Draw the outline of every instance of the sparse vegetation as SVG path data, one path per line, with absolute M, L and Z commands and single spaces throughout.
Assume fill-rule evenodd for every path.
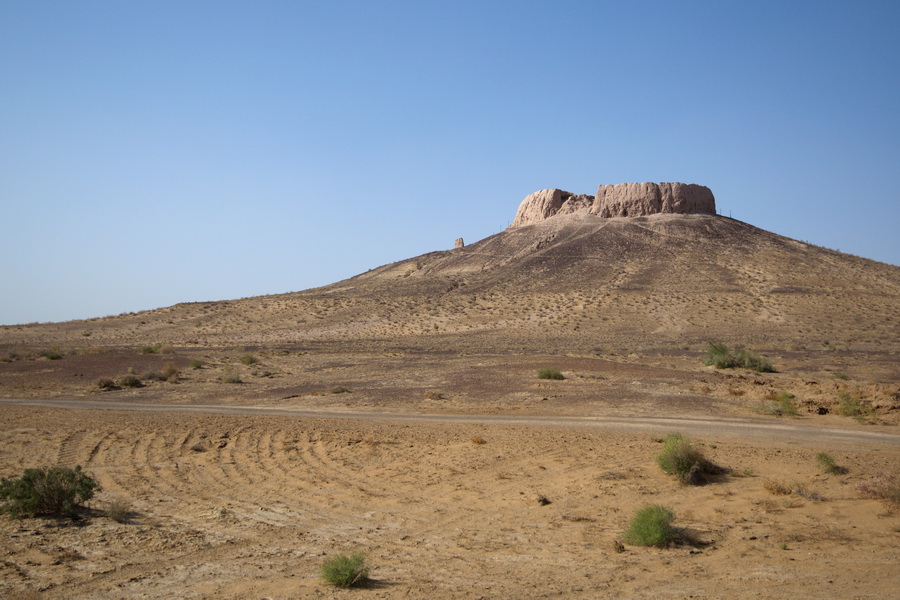
M 63 359 L 64 355 L 63 351 L 58 348 L 53 348 L 55 349 L 48 350 L 42 353 L 41 356 L 49 360 L 58 360 Z
M 866 418 L 874 415 L 874 411 L 871 406 L 865 404 L 859 400 L 853 397 L 848 392 L 841 392 L 837 395 L 839 404 L 838 413 L 843 416 L 847 416 L 859 418 Z
M 363 553 L 356 553 L 349 556 L 342 554 L 336 555 L 326 560 L 320 570 L 322 578 L 328 583 L 337 587 L 348 588 L 361 586 L 368 582 L 369 576 L 369 568 Z
M 825 474 L 833 475 L 846 474 L 847 469 L 837 464 L 832 456 L 824 452 L 816 454 L 816 461 Z
M 150 345 L 141 347 L 138 351 L 142 354 L 155 354 L 159 352 L 162 347 L 162 344 L 156 344 L 154 345 Z
M 151 371 L 144 374 L 141 378 L 144 381 L 163 381 L 166 379 L 163 374 L 158 371 Z
M 774 495 L 790 495 L 792 492 L 792 487 L 784 482 L 768 479 L 762 483 L 765 490 Z
M 224 369 L 221 377 L 221 381 L 225 383 L 235 384 L 239 384 L 244 383 L 239 373 L 235 368 L 229 366 Z
M 771 391 L 768 396 L 767 401 L 762 404 L 760 411 L 766 414 L 777 416 L 795 416 L 799 413 L 793 401 L 795 396 L 787 392 L 781 392 L 777 394 Z
M 750 350 L 739 346 L 733 349 L 722 343 L 714 342 L 709 342 L 703 362 L 705 366 L 714 366 L 719 369 L 736 368 L 746 368 L 754 371 L 767 373 L 775 372 L 771 362 Z
M 180 374 L 180 372 L 173 363 L 166 363 L 161 370 L 161 374 L 167 381 L 172 382 L 177 381 Z
M 859 485 L 858 489 L 859 493 L 865 497 L 883 500 L 895 508 L 900 507 L 900 476 L 894 475 L 879 474 L 876 478 L 866 483 Z
M 482 445 L 486 443 L 486 440 L 480 436 L 476 436 L 472 438 L 471 437 L 471 442 L 476 445 Z
M 638 510 L 632 520 L 629 527 L 623 534 L 623 540 L 631 545 L 664 547 L 675 539 L 676 533 L 672 526 L 675 516 L 671 508 L 660 505 L 648 505 Z
M 710 475 L 721 471 L 721 469 L 707 460 L 703 455 L 702 451 L 692 445 L 688 438 L 679 433 L 674 433 L 666 437 L 663 441 L 663 451 L 655 457 L 664 472 L 671 475 L 675 475 L 684 484 L 696 485 L 707 482 Z
M 139 388 L 144 386 L 140 378 L 132 374 L 128 374 L 120 377 L 116 380 L 116 384 L 120 387 L 133 388 Z
M 131 518 L 132 512 L 130 505 L 122 499 L 116 499 L 110 503 L 105 512 L 106 516 L 115 521 L 124 524 L 129 522 Z
M 255 355 L 251 354 L 244 354 L 240 359 L 241 364 L 248 365 L 258 364 L 259 360 Z
M 99 485 L 95 480 L 82 471 L 80 465 L 73 468 L 56 466 L 26 469 L 21 477 L 0 480 L 0 499 L 5 501 L 0 507 L 0 513 L 10 514 L 14 518 L 29 516 L 46 515 L 75 517 L 79 507 L 92 498 Z
M 351 390 L 343 386 L 334 386 L 330 388 L 329 387 L 328 392 L 332 394 L 339 394 L 350 393 Z
M 539 379 L 560 380 L 566 379 L 562 373 L 558 368 L 553 368 L 549 367 L 547 368 L 542 368 L 537 371 L 537 376 Z
M 114 380 L 109 378 L 102 378 L 97 381 L 97 386 L 100 390 L 109 391 L 119 389 Z
M 196 370 L 203 368 L 204 364 L 202 360 L 194 358 L 189 361 L 189 365 L 191 369 Z

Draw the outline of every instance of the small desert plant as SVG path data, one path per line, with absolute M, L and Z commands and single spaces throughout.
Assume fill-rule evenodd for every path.
M 770 479 L 768 479 L 763 482 L 763 487 L 770 493 L 774 495 L 790 495 L 792 492 L 792 486 L 783 482 Z
M 116 384 L 121 387 L 139 388 L 144 386 L 139 377 L 132 374 L 128 374 L 130 375 L 125 375 L 117 379 Z
M 161 375 L 168 381 L 172 382 L 177 380 L 180 374 L 179 370 L 175 367 L 173 363 L 166 363 L 163 367 L 161 371 Z
M 195 370 L 200 369 L 203 367 L 203 361 L 199 359 L 190 359 L 189 364 L 190 368 Z
M 75 516 L 79 506 L 92 498 L 95 490 L 99 487 L 97 482 L 82 471 L 79 465 L 73 469 L 64 467 L 56 466 L 30 469 L 26 469 L 20 478 L 0 479 L 0 500 L 6 500 L 0 507 L 0 512 L 7 513 L 16 518 L 28 515 L 52 515 Z
M 869 482 L 859 485 L 858 490 L 865 497 L 881 499 L 895 507 L 900 507 L 900 476 L 892 475 L 879 474 L 876 478 Z
M 861 418 L 870 416 L 875 412 L 872 408 L 866 405 L 859 400 L 854 398 L 848 392 L 840 392 L 838 395 L 839 406 L 838 411 L 839 415 Z
M 556 368 L 549 368 L 542 368 L 537 371 L 537 377 L 540 379 L 561 380 L 565 379 L 565 378 L 560 370 Z
M 847 469 L 841 466 L 837 465 L 833 457 L 824 452 L 816 454 L 816 461 L 825 474 L 836 475 L 847 473 Z
M 164 381 L 165 377 L 158 371 L 150 371 L 141 376 L 142 381 Z
M 52 349 L 42 353 L 41 356 L 49 360 L 58 360 L 63 359 L 64 355 L 63 351 L 57 348 Z
M 240 362 L 245 365 L 251 365 L 255 364 L 259 362 L 258 358 L 252 354 L 245 354 L 240 358 Z
M 102 390 L 108 391 L 112 390 L 119 389 L 114 380 L 109 378 L 102 378 L 97 381 L 97 387 Z
M 663 441 L 663 451 L 655 457 L 664 472 L 671 475 L 675 475 L 681 481 L 686 484 L 696 485 L 707 481 L 708 475 L 720 471 L 717 467 L 705 459 L 702 452 L 691 444 L 688 438 L 679 433 L 668 435 Z
M 224 369 L 221 379 L 222 382 L 226 383 L 235 384 L 239 384 L 244 383 L 237 370 L 229 366 Z
M 774 392 L 769 393 L 768 402 L 763 404 L 760 409 L 762 412 L 776 416 L 796 416 L 798 413 L 797 409 L 793 402 L 795 396 L 787 392 L 781 392 L 776 395 Z
M 676 518 L 672 509 L 661 505 L 647 505 L 637 511 L 628 528 L 623 535 L 624 542 L 634 545 L 662 547 L 673 541 L 677 535 L 671 524 Z
M 335 586 L 345 588 L 362 586 L 368 581 L 369 573 L 369 567 L 366 563 L 364 553 L 357 553 L 350 556 L 339 554 L 327 559 L 320 569 L 322 578 L 328 583 Z
M 138 351 L 142 354 L 153 354 L 158 353 L 162 346 L 160 343 L 155 345 L 142 346 Z
M 124 524 L 130 521 L 132 513 L 130 505 L 126 502 L 120 499 L 116 499 L 110 503 L 105 512 L 106 516 L 115 521 Z
M 734 349 L 729 349 L 725 344 L 716 342 L 709 342 L 707 350 L 703 362 L 705 366 L 714 366 L 719 369 L 742 367 L 759 372 L 774 372 L 774 369 L 769 361 L 750 350 L 742 347 L 738 347 Z
M 486 440 L 480 436 L 476 436 L 472 438 L 471 437 L 471 442 L 476 445 L 482 445 L 486 443 Z
M 349 393 L 352 391 L 351 390 L 343 386 L 334 386 L 330 388 L 329 387 L 328 392 L 332 394 L 338 394 Z

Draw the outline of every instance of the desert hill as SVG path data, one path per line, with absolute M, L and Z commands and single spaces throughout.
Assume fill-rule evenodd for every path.
M 733 219 L 702 212 L 649 214 L 635 217 L 603 217 L 580 197 L 557 194 L 556 206 L 539 219 L 521 219 L 533 197 L 527 197 L 512 228 L 473 244 L 399 261 L 331 285 L 307 291 L 229 301 L 181 304 L 152 311 L 59 324 L 7 327 L 0 330 L 0 344 L 116 345 L 169 344 L 184 346 L 235 344 L 295 344 L 348 341 L 371 345 L 432 346 L 450 349 L 589 353 L 612 348 L 635 350 L 689 346 L 716 340 L 780 349 L 900 350 L 900 268 L 822 248 L 771 233 Z M 624 199 L 606 192 L 621 213 Z M 564 210 L 578 197 L 584 210 Z M 624 201 L 635 198 L 631 188 Z

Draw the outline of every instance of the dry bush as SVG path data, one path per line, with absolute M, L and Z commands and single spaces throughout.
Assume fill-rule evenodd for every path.
M 224 369 L 221 377 L 221 381 L 225 383 L 235 384 L 239 384 L 244 383 L 239 373 L 235 368 L 229 366 Z
M 896 475 L 878 474 L 874 479 L 858 486 L 859 493 L 865 497 L 880 499 L 886 502 L 894 508 L 900 508 L 900 476 Z
M 765 490 L 774 495 L 790 495 L 792 492 L 792 486 L 783 482 L 770 479 L 767 479 L 762 483 Z
M 565 379 L 561 371 L 557 368 L 548 367 L 546 368 L 542 368 L 537 371 L 537 377 L 540 379 L 561 380 Z
M 120 387 L 135 388 L 139 388 L 144 386 L 140 379 L 136 376 L 132 374 L 128 374 L 120 377 L 116 380 L 116 384 Z
M 119 499 L 111 501 L 105 512 L 106 516 L 115 521 L 124 524 L 129 523 L 132 515 L 131 507 L 126 501 Z
M 245 365 L 251 365 L 255 364 L 259 362 L 258 358 L 252 354 L 245 354 L 240 358 L 240 362 Z
M 161 374 L 167 381 L 172 382 L 177 381 L 180 374 L 180 372 L 173 363 L 166 363 L 161 370 Z
M 119 389 L 114 380 L 109 378 L 102 378 L 97 381 L 97 387 L 102 390 L 107 391 Z

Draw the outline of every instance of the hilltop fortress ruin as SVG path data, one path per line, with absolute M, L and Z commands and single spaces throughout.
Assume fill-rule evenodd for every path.
M 613 185 L 600 185 L 595 196 L 584 194 L 579 195 L 558 189 L 544 189 L 527 196 L 520 205 L 510 229 L 542 221 L 559 214 L 585 213 L 597 215 L 604 218 L 619 217 L 633 217 L 664 213 L 677 214 L 716 214 L 715 199 L 711 190 L 703 185 L 679 183 L 624 183 Z

